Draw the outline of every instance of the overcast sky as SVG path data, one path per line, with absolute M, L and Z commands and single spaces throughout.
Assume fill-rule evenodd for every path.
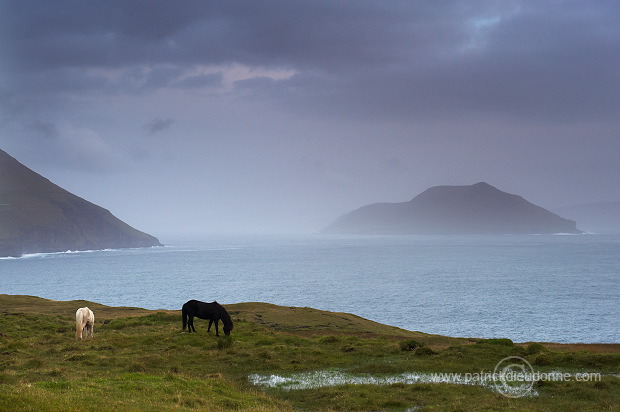
M 370 203 L 406 201 L 435 185 L 468 185 L 483 181 L 547 208 L 620 199 L 620 1 L 513 1 L 509 0 L 417 1 L 267 1 L 49 1 L 0 1 L 0 147 L 27 166 L 74 193 L 104 207 L 133 226 L 163 239 L 173 234 L 237 232 L 314 233 L 347 211 Z

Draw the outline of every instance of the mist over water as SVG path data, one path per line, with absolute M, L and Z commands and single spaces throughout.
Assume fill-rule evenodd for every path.
M 192 240 L 161 239 L 168 247 L 34 255 L 16 259 L 0 259 L 0 293 L 33 295 L 56 300 L 84 299 L 112 306 L 136 306 L 151 309 L 178 309 L 188 299 L 217 300 L 222 304 L 251 301 L 260 301 L 289 306 L 307 306 L 330 311 L 349 312 L 373 320 L 411 330 L 455 336 L 482 337 L 505 337 L 518 341 L 590 342 L 620 342 L 620 331 L 618 327 L 620 292 L 620 235 L 538 236 L 464 236 L 460 237 L 408 236 L 223 236 Z

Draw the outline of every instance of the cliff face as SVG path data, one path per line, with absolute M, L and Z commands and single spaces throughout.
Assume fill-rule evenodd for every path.
M 521 197 L 503 192 L 486 183 L 479 183 L 469 186 L 442 186 L 432 187 L 408 202 L 398 203 L 379 203 L 366 206 L 346 214 L 324 229 L 323 233 L 360 234 L 534 234 L 557 233 L 580 233 L 574 221 L 565 219 L 527 201 Z
M 107 210 L 70 193 L 20 163 L 5 152 L 0 149 L 0 256 L 19 256 L 25 253 L 54 252 L 73 250 L 91 250 L 111 248 L 162 246 L 157 238 L 137 230 L 115 217 Z
M 588 232 L 606 234 L 620 234 L 620 202 L 604 202 L 600 203 L 593 203 L 561 208 L 554 212 L 571 219 L 579 221 L 580 228 Z

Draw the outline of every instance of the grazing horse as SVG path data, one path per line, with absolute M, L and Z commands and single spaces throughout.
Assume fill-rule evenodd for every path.
M 76 315 L 76 339 L 81 340 L 83 335 L 83 331 L 86 331 L 85 335 L 89 338 L 93 338 L 93 332 L 95 319 L 92 311 L 88 307 L 84 307 L 77 310 Z
M 196 332 L 193 322 L 194 317 L 197 317 L 201 319 L 209 319 L 209 324 L 207 332 L 209 333 L 212 323 L 215 323 L 216 336 L 219 336 L 218 325 L 218 321 L 222 320 L 225 335 L 229 336 L 233 328 L 233 323 L 227 311 L 217 302 L 207 303 L 195 300 L 191 300 L 182 305 L 182 317 L 183 329 L 184 331 L 187 325 L 189 333 Z

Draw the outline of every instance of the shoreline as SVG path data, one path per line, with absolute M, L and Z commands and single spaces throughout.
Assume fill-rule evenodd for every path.
M 351 313 L 326 311 L 307 307 L 281 306 L 264 302 L 241 302 L 224 305 L 233 317 L 261 325 L 276 331 L 302 335 L 353 335 L 370 337 L 380 335 L 397 338 L 410 337 L 428 340 L 438 347 L 447 347 L 453 344 L 465 344 L 491 340 L 493 339 L 470 337 L 455 337 L 408 330 L 370 320 Z M 147 309 L 139 307 L 121 306 L 110 306 L 86 300 L 77 300 L 59 301 L 31 295 L 0 294 L 0 307 L 4 313 L 11 311 L 32 314 L 56 314 L 65 311 L 72 316 L 77 307 L 89 306 L 97 314 L 95 323 L 102 323 L 106 320 L 124 317 L 145 316 L 160 312 L 180 315 L 180 309 Z M 533 343 L 539 343 L 552 350 L 561 351 L 577 351 L 586 350 L 593 353 L 620 353 L 620 343 L 593 343 L 581 342 L 561 343 L 549 341 L 526 341 L 513 344 L 523 346 Z

